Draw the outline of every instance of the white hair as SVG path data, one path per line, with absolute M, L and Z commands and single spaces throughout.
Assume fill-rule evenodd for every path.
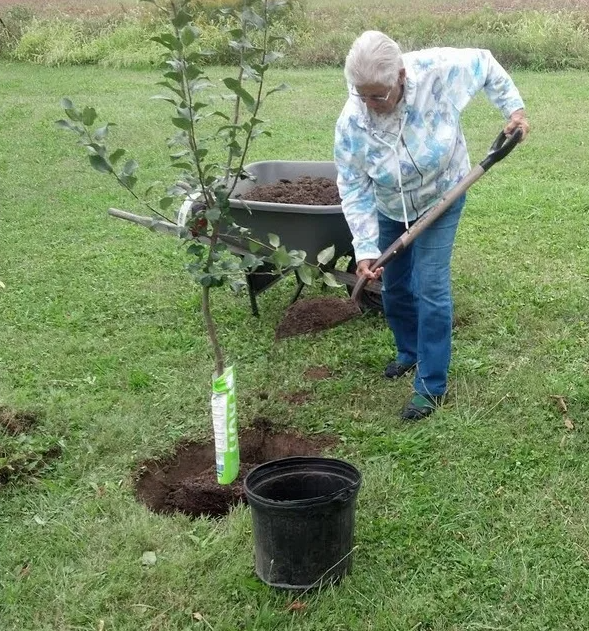
M 403 63 L 400 48 L 396 42 L 380 31 L 365 31 L 353 43 L 346 59 L 344 72 L 347 83 L 354 86 L 359 86 L 376 83 L 393 87 L 398 80 L 400 71 L 403 67 Z

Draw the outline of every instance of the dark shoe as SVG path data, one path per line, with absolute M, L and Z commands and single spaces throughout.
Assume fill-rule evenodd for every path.
M 401 377 L 408 372 L 414 369 L 415 364 L 407 366 L 393 360 L 386 367 L 384 371 L 384 376 L 389 379 L 397 379 Z
M 436 396 L 424 395 L 415 393 L 410 401 L 405 407 L 401 415 L 401 419 L 411 421 L 423 419 L 431 414 L 439 407 L 443 404 L 444 395 Z

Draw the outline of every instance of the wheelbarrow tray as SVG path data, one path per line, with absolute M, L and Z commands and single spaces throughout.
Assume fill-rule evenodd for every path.
M 236 224 L 249 229 L 254 237 L 265 243 L 270 232 L 279 236 L 281 242 L 288 250 L 295 249 L 304 250 L 307 254 L 307 260 L 315 263 L 318 253 L 332 244 L 335 248 L 335 259 L 352 253 L 352 237 L 340 205 L 309 205 L 254 201 L 247 201 L 247 193 L 257 186 L 276 183 L 283 179 L 294 180 L 303 176 L 327 178 L 336 181 L 337 173 L 334 162 L 324 161 L 263 161 L 249 164 L 244 169 L 255 179 L 243 179 L 237 185 L 230 200 L 231 214 Z

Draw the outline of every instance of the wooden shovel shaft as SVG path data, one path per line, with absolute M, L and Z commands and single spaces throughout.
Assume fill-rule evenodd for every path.
M 434 222 L 475 182 L 486 172 L 480 165 L 477 165 L 453 188 L 442 199 L 438 204 L 423 215 L 389 247 L 385 251 L 370 267 L 371 272 L 385 265 L 392 259 L 398 255 L 406 248 L 427 228 Z M 358 302 L 361 294 L 364 290 L 368 282 L 367 278 L 359 278 L 351 294 L 351 299 Z

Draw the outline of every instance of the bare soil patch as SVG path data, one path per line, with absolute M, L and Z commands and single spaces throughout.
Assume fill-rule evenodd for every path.
M 307 379 L 317 381 L 331 378 L 333 375 L 332 371 L 326 366 L 317 366 L 308 368 L 302 375 Z
M 297 391 L 283 394 L 281 396 L 282 399 L 292 405 L 296 406 L 301 405 L 307 402 L 312 396 L 312 392 L 306 390 Z
M 337 205 L 341 203 L 337 186 L 335 181 L 328 178 L 304 176 L 293 180 L 282 179 L 275 183 L 256 186 L 245 194 L 243 198 L 249 201 L 256 201 L 304 205 L 323 205 L 328 206 Z
M 337 440 L 332 436 L 308 437 L 289 432 L 274 433 L 269 428 L 269 421 L 262 419 L 254 429 L 243 430 L 240 434 L 240 475 L 232 485 L 219 485 L 216 480 L 214 442 L 199 443 L 195 442 L 180 444 L 173 456 L 160 460 L 151 460 L 144 463 L 137 472 L 135 485 L 137 498 L 155 512 L 167 514 L 181 512 L 192 517 L 206 516 L 219 517 L 227 514 L 231 508 L 240 502 L 246 502 L 243 482 L 248 472 L 258 465 L 272 460 L 291 456 L 318 455 Z

